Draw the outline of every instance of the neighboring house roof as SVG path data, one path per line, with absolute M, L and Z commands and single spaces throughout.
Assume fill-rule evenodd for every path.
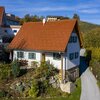
M 43 23 L 41 22 L 28 22 L 23 25 L 18 33 L 12 41 L 9 46 L 10 49 L 32 50 L 47 51 L 56 51 L 63 52 L 67 49 L 66 48 L 67 45 L 72 32 L 74 29 L 75 28 L 76 28 L 78 36 L 79 36 L 78 26 L 77 24 L 77 20 L 62 20 L 62 21 L 46 22 L 43 26 Z
M 5 10 L 4 7 L 0 7 L 0 25 L 2 25 L 3 18 L 4 10 Z
M 6 19 L 9 20 L 14 21 L 19 23 L 19 22 L 15 17 L 7 16 L 6 15 Z

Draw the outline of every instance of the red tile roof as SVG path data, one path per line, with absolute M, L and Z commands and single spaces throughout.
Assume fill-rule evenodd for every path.
M 11 49 L 16 49 L 27 50 L 31 50 L 48 51 L 55 51 L 64 52 L 68 43 L 69 39 L 70 36 L 73 30 L 77 23 L 77 21 L 75 20 L 62 20 L 62 21 L 46 22 L 43 26 L 43 23 L 41 22 L 30 22 L 26 23 L 23 25 L 18 33 L 10 44 L 9 47 Z
M 4 11 L 5 10 L 4 7 L 0 7 L 0 25 L 2 25 L 2 23 Z

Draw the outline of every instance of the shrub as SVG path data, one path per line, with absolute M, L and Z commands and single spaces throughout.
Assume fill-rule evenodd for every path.
M 18 61 L 21 67 L 22 66 L 28 65 L 28 61 L 26 60 L 20 60 Z
M 24 91 L 24 87 L 22 83 L 23 82 L 19 82 L 18 84 L 17 82 L 16 90 L 20 93 L 22 93 Z
M 5 97 L 6 96 L 6 92 L 2 90 L 0 90 L 0 98 L 3 97 Z
M 20 65 L 18 61 L 18 60 L 15 59 L 12 63 L 12 73 L 14 76 L 15 77 L 19 76 L 20 72 Z
M 38 62 L 34 61 L 31 62 L 31 67 L 33 68 L 37 68 L 38 66 Z
M 39 66 L 36 70 L 36 78 L 40 78 L 45 77 L 46 79 L 51 77 L 52 76 L 53 76 L 58 73 L 58 70 L 51 64 L 49 64 L 45 62 L 41 62 L 40 67 Z
M 92 67 L 92 71 L 93 73 L 96 77 L 99 83 L 100 81 L 100 48 L 90 48 L 88 49 L 92 51 L 92 56 L 91 54 L 92 58 L 90 62 L 90 67 Z
M 11 65 L 9 64 L 0 64 L 0 79 L 6 79 L 10 77 L 11 75 L 11 70 L 12 72 L 11 68 Z
M 38 80 L 37 82 L 37 80 L 33 80 L 32 82 L 31 89 L 29 91 L 29 96 L 33 97 L 37 97 L 39 92 Z
M 44 81 L 39 81 L 39 85 L 38 83 L 39 87 L 39 95 L 42 95 L 43 96 L 47 91 L 48 86 L 49 88 L 49 81 L 47 80 L 42 80 Z

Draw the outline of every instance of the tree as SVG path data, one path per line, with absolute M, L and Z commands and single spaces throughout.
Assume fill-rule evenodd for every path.
M 84 46 L 89 48 L 90 47 L 100 48 L 100 28 L 95 28 L 97 29 L 94 29 L 89 32 L 85 34 L 83 34 L 84 40 Z
M 80 20 L 80 19 L 79 15 L 75 13 L 73 16 L 73 20 L 74 19 Z
M 24 17 L 24 21 L 27 22 L 31 21 L 31 16 L 28 14 L 27 13 Z
M 12 63 L 12 73 L 14 76 L 15 77 L 19 76 L 20 72 L 20 65 L 18 61 L 18 60 L 15 59 Z

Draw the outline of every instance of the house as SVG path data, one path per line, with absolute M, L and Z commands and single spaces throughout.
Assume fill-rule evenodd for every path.
M 11 37 L 15 36 L 21 27 L 19 24 L 19 21 L 17 20 L 15 15 L 7 13 L 5 13 L 5 8 L 0 6 L 0 27 L 2 31 L 2 33 L 1 31 L 2 36 L 6 34 L 6 37 L 8 34 L 8 38 L 10 36 Z
M 7 13 L 5 14 L 6 16 L 6 24 L 9 25 L 19 25 L 19 21 L 17 20 L 15 15 L 13 14 Z
M 12 38 L 16 35 L 19 30 L 21 26 L 19 25 L 19 21 L 17 20 L 16 19 L 15 15 L 10 14 L 6 14 L 5 12 L 5 8 L 1 6 L 0 7 L 0 61 L 3 60 L 1 61 L 6 61 L 4 60 L 6 59 L 7 62 L 8 60 L 6 58 L 8 58 L 9 56 L 8 57 L 9 54 L 3 50 L 5 49 L 3 48 L 7 48 L 6 47 L 8 44 L 9 43 L 11 42 Z
M 38 22 L 28 22 L 23 25 L 16 36 L 15 37 L 10 44 L 9 47 L 13 52 L 13 61 L 14 59 L 23 60 L 27 60 L 28 62 L 28 66 L 32 67 L 31 66 L 32 61 L 36 61 L 40 63 L 42 61 L 48 61 L 53 64 L 56 68 L 60 70 L 60 77 L 61 81 L 70 80 L 72 79 L 70 78 L 74 78 L 78 77 L 79 73 L 78 71 L 78 67 L 80 64 L 80 49 L 82 46 L 81 40 L 78 27 L 78 23 L 77 20 L 73 19 L 74 20 L 63 20 L 51 22 L 44 22 L 46 23 Z
M 47 16 L 46 18 L 48 23 L 48 21 L 57 21 L 66 19 L 70 19 L 68 17 L 60 16 Z
M 21 25 L 11 25 L 7 26 L 2 26 L 3 33 L 6 33 L 7 34 L 11 37 L 13 37 L 17 34 L 21 27 Z

